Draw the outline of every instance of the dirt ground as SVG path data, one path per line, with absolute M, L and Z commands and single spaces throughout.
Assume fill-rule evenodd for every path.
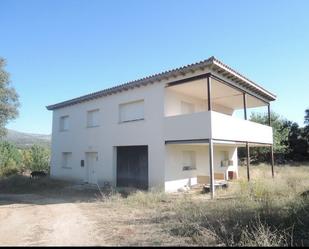
M 124 205 L 116 205 L 112 202 L 103 202 L 95 200 L 92 198 L 74 198 L 61 195 L 61 197 L 53 196 L 53 197 L 34 194 L 0 194 L 0 246 L 13 245 L 29 246 L 50 245 L 70 245 L 74 246 L 119 245 L 179 245 L 188 244 L 182 239 L 170 236 L 168 232 L 164 230 L 164 222 L 157 222 L 156 217 L 156 211 L 152 209 L 123 206 Z

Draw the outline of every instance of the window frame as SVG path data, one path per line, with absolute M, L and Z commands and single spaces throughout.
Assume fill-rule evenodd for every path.
M 72 158 L 72 152 L 62 152 L 61 164 L 61 168 L 66 169 L 72 169 L 72 165 L 71 167 L 67 156 L 70 155 L 70 158 Z M 66 158 L 66 159 L 63 158 L 67 157 Z M 66 164 L 63 163 L 66 162 Z
M 97 120 L 97 124 L 93 125 L 89 125 L 89 118 L 88 120 L 89 116 L 88 117 L 89 113 L 92 113 L 97 112 L 98 117 L 99 117 L 100 109 L 98 108 L 94 109 L 92 109 L 87 111 L 86 114 L 86 128 L 92 128 L 99 127 L 100 125 L 100 123 L 98 119 Z
M 65 132 L 69 130 L 69 117 L 71 116 L 67 115 L 62 115 L 64 116 L 60 116 L 59 123 L 59 131 L 61 132 Z M 67 129 L 64 128 L 64 120 L 67 119 Z
M 186 150 L 182 151 L 182 171 L 186 171 L 197 170 L 196 153 L 196 151 L 192 150 Z M 192 165 L 185 165 L 185 153 L 189 153 L 191 154 L 192 152 L 192 155 L 190 155 L 190 158 L 193 154 L 193 157 L 191 157 L 195 160 L 192 161 Z
M 143 99 L 138 99 L 140 100 L 136 100 L 128 102 L 120 103 L 118 106 L 118 122 L 119 124 L 126 123 L 134 122 L 139 121 L 145 120 L 145 100 Z M 141 118 L 132 119 L 128 120 L 122 120 L 121 117 L 121 107 L 126 105 L 135 104 L 133 103 L 138 103 L 141 102 L 143 106 L 143 117 Z
M 196 107 L 195 109 L 195 104 L 191 102 L 183 100 L 182 99 L 180 103 L 180 107 L 181 111 L 180 109 L 182 115 L 186 115 L 191 114 L 197 112 L 195 111 Z M 186 105 L 186 109 L 187 107 L 191 107 L 188 109 L 193 109 L 188 112 L 184 112 L 184 108 Z

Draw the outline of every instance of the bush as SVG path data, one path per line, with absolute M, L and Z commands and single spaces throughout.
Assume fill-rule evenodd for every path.
M 28 149 L 19 150 L 14 144 L 7 142 L 0 142 L 0 176 L 7 176 L 21 173 L 28 169 L 32 171 L 42 171 L 49 172 L 49 161 L 50 155 L 49 150 L 43 147 L 35 145 Z
M 26 169 L 28 169 L 32 171 L 42 171 L 49 172 L 49 160 L 50 158 L 49 151 L 41 146 L 34 145 L 29 149 L 24 151 L 22 155 L 23 155 L 23 161 Z
M 1 168 L 0 175 L 7 177 L 9 176 L 18 174 L 20 170 L 17 166 L 15 161 L 12 159 L 8 159 L 5 164 Z
M 14 174 L 16 174 L 21 171 L 21 165 L 22 159 L 20 151 L 18 150 L 16 146 L 8 142 L 1 142 L 0 145 L 0 175 L 7 176 Z

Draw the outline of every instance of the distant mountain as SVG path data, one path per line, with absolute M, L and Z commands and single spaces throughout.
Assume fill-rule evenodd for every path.
M 8 141 L 13 143 L 17 146 L 22 148 L 29 147 L 35 144 L 40 145 L 46 147 L 50 147 L 51 139 L 51 135 L 37 134 L 29 133 L 25 133 L 12 130 L 8 129 L 7 131 L 7 135 L 4 138 L 5 141 Z

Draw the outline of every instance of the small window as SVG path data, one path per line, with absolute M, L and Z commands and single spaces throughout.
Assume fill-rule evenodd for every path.
M 60 117 L 60 131 L 67 131 L 69 128 L 69 116 L 67 115 L 68 116 L 64 116 Z
M 71 161 L 72 157 L 72 153 L 70 152 L 63 152 L 62 155 L 62 168 L 72 168 Z
M 140 100 L 138 101 L 132 102 L 119 105 L 119 121 L 122 122 L 126 122 L 139 120 L 143 120 L 144 118 L 144 100 Z
M 229 160 L 230 162 L 228 155 L 228 151 L 220 151 L 221 165 L 221 167 L 225 167 L 229 166 Z
M 183 101 L 181 101 L 181 113 L 184 114 L 189 114 L 194 113 L 195 109 L 194 110 L 194 105 L 191 103 Z
M 99 109 L 95 109 L 97 110 L 92 110 L 87 112 L 87 127 L 95 127 L 99 126 Z
M 183 171 L 188 170 L 195 170 L 196 168 L 196 155 L 195 151 L 183 151 L 183 162 L 182 167 L 183 165 Z

